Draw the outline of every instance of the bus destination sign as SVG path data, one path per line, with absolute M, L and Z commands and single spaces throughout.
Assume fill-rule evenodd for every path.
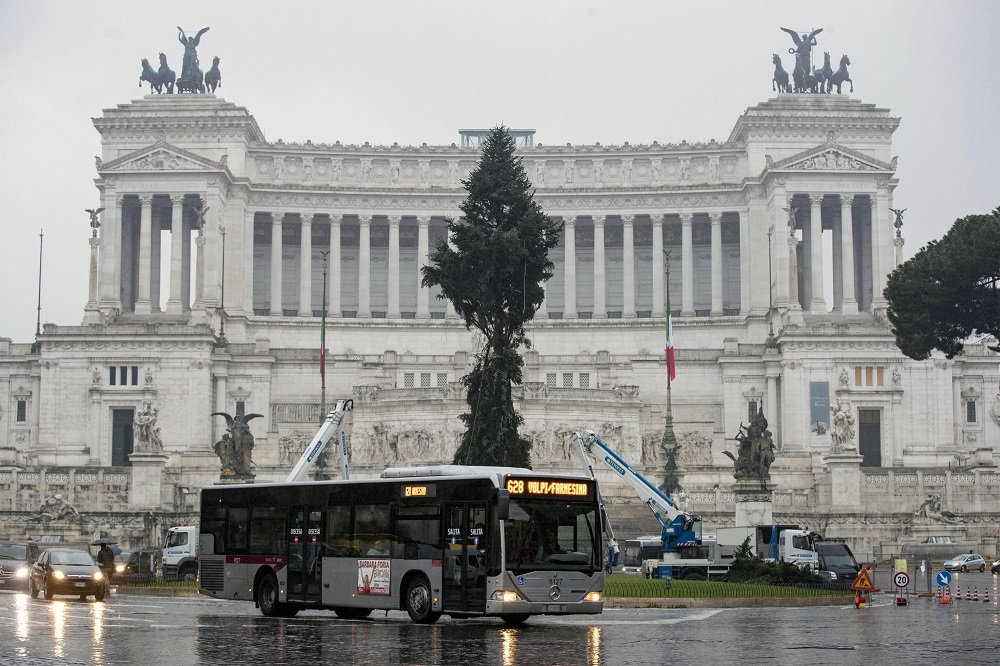
M 417 485 L 404 485 L 401 489 L 401 497 L 405 499 L 410 498 L 432 498 L 436 496 L 436 488 L 435 484 L 421 484 Z
M 586 482 L 566 479 L 551 479 L 527 477 L 516 477 L 508 476 L 506 480 L 506 488 L 512 496 L 549 496 L 586 498 L 591 496 L 591 484 Z

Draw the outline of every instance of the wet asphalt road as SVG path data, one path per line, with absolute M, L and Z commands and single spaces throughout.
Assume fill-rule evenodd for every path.
M 987 573 L 963 574 L 962 584 L 990 590 L 991 603 L 964 601 L 945 607 L 930 599 L 914 599 L 908 607 L 895 607 L 889 595 L 875 595 L 872 607 L 859 611 L 850 606 L 750 609 L 607 609 L 601 616 L 537 617 L 519 629 L 507 629 L 498 620 L 442 620 L 432 626 L 414 626 L 403 612 L 380 613 L 365 621 L 343 621 L 326 612 L 304 612 L 294 619 L 266 619 L 249 603 L 199 598 L 164 598 L 115 593 L 106 603 L 64 597 L 49 601 L 11 593 L 0 593 L 0 664 L 224 664 L 281 663 L 382 665 L 387 664 L 547 664 L 586 665 L 779 663 L 784 664 L 995 664 L 1000 662 L 1000 617 L 998 577 Z

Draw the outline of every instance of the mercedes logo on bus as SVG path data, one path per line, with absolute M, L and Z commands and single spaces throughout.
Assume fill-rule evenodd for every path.
M 549 592 L 549 596 L 551 600 L 556 601 L 560 598 L 561 594 L 561 589 L 555 585 L 550 588 Z

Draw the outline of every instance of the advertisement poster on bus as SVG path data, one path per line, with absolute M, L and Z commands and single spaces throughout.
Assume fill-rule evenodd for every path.
M 386 559 L 358 560 L 358 594 L 367 595 L 381 595 L 388 596 L 390 592 L 390 560 Z

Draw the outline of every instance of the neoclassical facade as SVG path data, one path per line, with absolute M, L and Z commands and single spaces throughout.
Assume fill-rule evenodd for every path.
M 781 94 L 740 114 L 726 142 L 607 146 L 588 144 L 548 147 L 522 131 L 518 151 L 544 211 L 564 222 L 542 308 L 528 330 L 531 343 L 518 398 L 536 469 L 577 470 L 568 440 L 575 429 L 592 429 L 654 479 L 666 461 L 660 447 L 666 407 L 665 316 L 672 311 L 678 374 L 671 393 L 684 489 L 680 501 L 715 525 L 733 522 L 732 437 L 761 408 L 779 447 L 774 467 L 775 515 L 857 540 L 864 549 L 943 530 L 986 547 L 999 537 L 1000 374 L 997 355 L 978 343 L 953 360 L 911 361 L 900 354 L 884 318 L 886 276 L 902 259 L 902 242 L 892 216 L 896 161 L 890 139 L 899 122 L 888 110 L 841 95 Z M 257 479 L 282 479 L 314 433 L 322 414 L 318 351 L 322 314 L 326 312 L 326 408 L 341 396 L 355 399 L 350 465 L 357 475 L 375 475 L 387 465 L 448 462 L 458 444 L 465 397 L 461 382 L 480 344 L 436 291 L 420 285 L 420 268 L 448 235 L 446 220 L 459 218 L 464 179 L 478 161 L 477 140 L 466 132 L 451 146 L 387 146 L 268 142 L 248 110 L 210 94 L 148 96 L 105 111 L 94 123 L 103 143 L 95 182 L 104 211 L 91 241 L 89 293 L 81 326 L 46 325 L 37 345 L 0 344 L 0 489 L 0 511 L 15 518 L 58 489 L 79 498 L 117 478 L 125 507 L 173 516 L 190 515 L 199 487 L 219 480 L 219 460 L 212 451 L 226 424 L 211 412 L 262 414 L 253 424 Z M 649 520 L 628 489 L 601 477 L 623 524 L 645 530 Z M 831 410 L 841 408 L 857 424 L 851 447 L 831 450 Z M 939 494 L 946 509 L 971 516 L 958 525 L 913 515 L 930 494 Z M 158 442 L 136 440 L 136 416 L 153 408 Z M 65 279 L 84 279 L 83 266 Z

